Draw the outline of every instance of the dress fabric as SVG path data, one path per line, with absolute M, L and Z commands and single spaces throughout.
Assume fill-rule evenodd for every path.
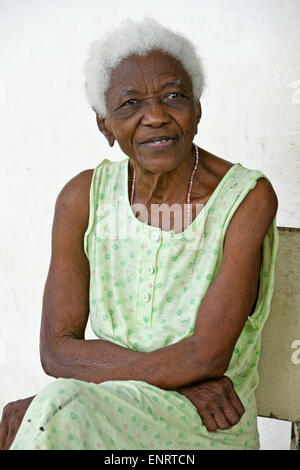
M 247 168 L 238 162 L 228 170 L 208 201 L 191 224 L 182 232 L 166 231 L 142 222 L 135 217 L 128 199 L 128 171 L 129 157 L 115 163 L 105 158 L 94 169 L 90 190 L 90 210 L 88 227 L 84 235 L 84 251 L 90 263 L 90 320 L 96 337 L 136 351 L 149 352 L 181 341 L 193 334 L 197 313 L 208 289 L 218 274 L 221 265 L 224 239 L 230 220 L 247 194 L 254 188 L 259 178 L 267 178 L 261 171 Z M 261 332 L 269 313 L 274 284 L 274 272 L 278 243 L 278 235 L 275 217 L 264 239 L 258 296 L 253 313 L 248 318 L 237 342 L 226 374 L 233 381 L 236 391 L 246 410 L 240 421 L 230 429 L 208 432 L 192 402 L 177 391 L 168 391 L 139 380 L 120 381 L 116 380 L 95 384 L 73 379 L 56 379 L 36 396 L 27 411 L 11 449 L 117 449 L 121 450 L 134 449 L 217 449 L 246 450 L 259 448 L 255 394 L 259 379 L 257 369 L 260 352 Z

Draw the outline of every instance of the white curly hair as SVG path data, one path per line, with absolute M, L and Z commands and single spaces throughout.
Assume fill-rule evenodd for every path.
M 193 86 L 193 93 L 196 100 L 200 99 L 205 86 L 205 78 L 202 61 L 198 55 L 194 45 L 186 37 L 163 26 L 154 19 L 147 17 L 139 21 L 134 21 L 129 18 L 125 20 L 115 29 L 109 32 L 101 39 L 92 42 L 88 53 L 88 57 L 84 66 L 85 80 L 84 84 L 86 99 L 93 109 L 101 118 L 105 118 L 107 114 L 106 101 L 106 92 L 109 87 L 111 72 L 123 60 L 133 54 L 140 55 L 144 55 L 153 50 L 159 50 L 168 54 L 180 61 L 191 78 Z

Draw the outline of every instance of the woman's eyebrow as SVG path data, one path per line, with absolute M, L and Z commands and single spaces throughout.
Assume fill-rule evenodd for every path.
M 122 89 L 119 94 L 119 96 L 120 98 L 125 97 L 131 94 L 139 94 L 140 92 L 136 90 L 132 89 Z
M 162 89 L 175 86 L 181 86 L 181 80 L 176 80 L 172 81 L 165 83 L 162 87 Z
M 128 96 L 134 94 L 140 94 L 141 92 L 137 90 L 133 89 L 122 89 L 119 94 L 119 98 L 127 97 Z M 177 86 L 181 86 L 181 80 L 175 80 L 165 83 L 161 88 L 161 90 L 172 87 Z

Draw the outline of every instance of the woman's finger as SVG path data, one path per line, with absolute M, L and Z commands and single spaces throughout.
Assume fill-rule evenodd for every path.
M 231 427 L 231 425 L 228 421 L 226 417 L 222 408 L 215 408 L 213 411 L 213 416 L 219 429 L 223 430 L 227 429 Z
M 206 428 L 209 432 L 213 432 L 217 431 L 218 427 L 213 413 L 209 412 L 203 412 L 201 415 L 202 421 Z
M 229 390 L 228 399 L 240 417 L 245 413 L 245 409 L 241 401 L 235 391 L 232 389 L 233 390 Z
M 235 407 L 228 399 L 223 405 L 223 411 L 226 418 L 232 427 L 233 426 L 239 422 L 241 418 L 241 416 L 237 411 L 235 408 Z

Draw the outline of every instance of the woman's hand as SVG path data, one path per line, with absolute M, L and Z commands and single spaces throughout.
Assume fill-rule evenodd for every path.
M 239 398 L 234 389 L 233 382 L 226 376 L 216 379 L 212 379 L 195 385 L 182 388 L 177 391 L 186 396 L 196 407 L 202 420 L 208 431 L 213 432 L 219 429 L 227 429 L 238 423 L 245 410 Z
M 9 403 L 4 407 L 0 424 L 0 450 L 8 450 L 10 447 L 15 437 L 20 426 L 24 416 L 34 396 L 28 398 L 19 400 Z

